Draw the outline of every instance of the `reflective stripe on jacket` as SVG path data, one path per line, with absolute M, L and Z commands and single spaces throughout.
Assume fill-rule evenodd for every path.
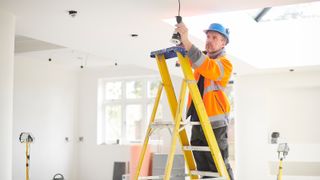
M 211 58 L 204 54 L 197 48 L 193 45 L 189 51 L 187 55 L 188 55 L 194 70 L 194 76 L 197 82 L 199 79 L 201 74 L 204 78 L 204 90 L 202 98 L 210 121 L 214 128 L 222 127 L 227 125 L 229 120 L 228 118 L 230 111 L 230 104 L 228 99 L 223 89 L 227 86 L 232 73 L 232 65 L 230 61 L 223 55 L 215 59 L 211 59 Z M 189 94 L 188 103 L 188 110 L 191 105 L 191 97 Z

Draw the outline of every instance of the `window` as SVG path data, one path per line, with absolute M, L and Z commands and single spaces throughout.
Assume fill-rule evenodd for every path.
M 320 10 L 319 12 L 320 6 L 320 2 L 314 1 L 316 2 L 303 3 L 290 5 L 280 6 L 268 8 L 268 9 L 269 10 L 264 13 L 259 21 L 262 22 L 266 22 L 290 20 L 306 19 L 315 18 L 319 18 L 320 16 Z M 245 11 L 254 18 L 256 18 L 258 14 L 262 12 L 263 9 L 255 9 L 251 10 Z
M 103 79 L 99 80 L 98 95 L 98 129 L 97 133 L 98 144 L 122 144 L 139 143 L 143 141 L 146 129 L 150 119 L 160 80 L 156 77 L 150 77 L 146 78 L 138 78 L 116 79 Z M 162 120 L 162 107 L 160 102 L 155 119 L 158 120 Z

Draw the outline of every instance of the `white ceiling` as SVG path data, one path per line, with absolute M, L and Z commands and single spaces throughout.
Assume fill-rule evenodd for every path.
M 68 48 L 67 53 L 75 50 L 93 56 L 101 57 L 108 64 L 115 62 L 119 64 L 134 64 L 145 67 L 152 68 L 156 68 L 154 63 L 149 57 L 150 51 L 161 49 L 172 46 L 169 42 L 173 30 L 172 26 L 163 20 L 174 17 L 177 13 L 178 5 L 177 0 L 124 0 L 120 1 L 100 0 L 93 0 L 89 1 L 81 0 L 30 0 L 26 1 L 12 0 L 0 0 L 0 7 L 12 13 L 16 16 L 16 34 L 43 41 Z M 192 16 L 243 10 L 248 9 L 307 2 L 311 0 L 226 0 L 222 1 L 212 0 L 181 0 L 181 15 L 185 18 Z M 237 57 L 237 53 L 232 53 L 233 59 L 241 59 L 238 63 L 239 67 L 246 66 L 252 68 L 242 61 L 243 57 Z M 193 35 L 192 39 L 196 45 L 203 46 L 203 40 Z M 66 12 L 71 9 L 79 12 L 75 18 L 71 18 Z M 140 36 L 134 39 L 129 35 L 136 32 Z M 48 52 L 44 51 L 42 57 L 46 54 L 49 56 L 52 51 Z M 90 57 L 87 63 L 90 64 Z M 248 50 L 243 53 L 247 54 Z

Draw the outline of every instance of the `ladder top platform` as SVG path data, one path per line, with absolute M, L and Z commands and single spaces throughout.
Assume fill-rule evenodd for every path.
M 176 52 L 180 52 L 184 57 L 186 54 L 186 50 L 182 47 L 177 46 L 173 46 L 168 48 L 155 51 L 152 51 L 150 55 L 151 58 L 155 58 L 158 55 L 164 55 L 166 60 L 171 58 L 177 57 L 177 56 Z

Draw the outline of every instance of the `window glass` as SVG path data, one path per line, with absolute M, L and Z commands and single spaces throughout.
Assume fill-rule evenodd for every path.
M 105 137 L 107 141 L 115 141 L 120 139 L 121 137 L 122 116 L 121 109 L 121 105 L 107 105 L 105 108 L 105 120 L 106 122 Z
M 159 85 L 159 81 L 157 80 L 149 80 L 147 83 L 147 94 L 148 98 L 155 98 L 156 96 Z
M 142 139 L 141 135 L 144 129 L 145 123 L 146 122 L 142 121 L 143 116 L 142 113 L 142 105 L 138 104 L 132 104 L 126 106 L 126 132 L 127 140 L 131 141 L 133 140 Z
M 118 81 L 114 82 L 109 82 L 105 83 L 105 98 L 106 100 L 110 100 L 121 99 L 122 93 L 122 88 L 121 84 L 122 85 L 121 81 Z
M 143 81 L 128 81 L 130 82 L 126 82 L 126 98 L 131 99 L 135 99 L 142 98 L 143 94 Z

